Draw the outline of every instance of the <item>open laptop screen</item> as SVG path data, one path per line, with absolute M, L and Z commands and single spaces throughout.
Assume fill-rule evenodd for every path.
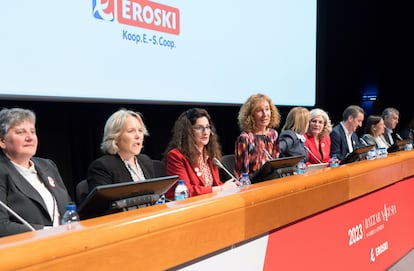
M 126 182 L 101 185 L 94 188 L 87 196 L 78 209 L 79 214 L 81 219 L 90 218 L 141 207 L 153 205 L 158 200 L 160 196 L 166 193 L 178 180 L 178 175 L 173 176 L 159 177 L 146 180 L 142 182 Z
M 263 164 L 261 168 L 252 174 L 250 178 L 252 183 L 256 183 L 264 181 L 283 177 L 291 175 L 295 172 L 296 166 L 299 162 L 305 158 L 304 156 L 292 156 L 290 157 L 285 157 L 267 161 Z
M 399 151 L 404 150 L 405 145 L 409 142 L 409 139 L 404 139 L 406 140 L 399 140 L 395 141 L 393 145 L 390 146 L 387 150 L 388 153 L 396 152 Z
M 339 164 L 342 165 L 358 161 L 363 160 L 365 160 L 367 155 L 368 151 L 375 147 L 375 145 L 367 145 L 369 146 L 364 146 L 356 149 L 352 152 L 347 155 Z

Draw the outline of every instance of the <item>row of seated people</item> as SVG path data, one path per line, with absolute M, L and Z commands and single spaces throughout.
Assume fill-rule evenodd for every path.
M 182 113 L 175 122 L 172 137 L 167 148 L 161 170 L 154 170 L 154 161 L 146 155 L 141 154 L 144 138 L 149 134 L 139 113 L 124 109 L 119 110 L 110 116 L 105 125 L 101 148 L 104 154 L 89 165 L 86 180 L 83 184 L 87 189 L 88 193 L 98 186 L 106 184 L 125 182 L 139 182 L 161 175 L 177 175 L 185 181 L 191 196 L 231 189 L 238 186 L 238 178 L 243 173 L 253 174 L 269 159 L 298 155 L 303 155 L 308 163 L 327 162 L 334 151 L 339 158 L 352 150 L 350 142 L 354 145 L 354 131 L 362 124 L 363 112 L 359 106 L 351 106 L 344 111 L 344 120 L 330 132 L 331 124 L 326 112 L 320 109 L 309 110 L 302 107 L 295 107 L 290 111 L 279 135 L 276 129 L 280 123 L 281 117 L 278 110 L 269 97 L 262 94 L 255 94 L 248 98 L 239 110 L 238 123 L 242 132 L 235 142 L 234 165 L 235 180 L 229 176 L 220 178 L 219 169 L 213 162 L 213 157 L 222 161 L 222 153 L 214 123 L 206 110 L 201 108 L 192 108 Z M 0 110 L 0 146 L 3 150 L 0 155 L 0 200 L 8 205 L 36 229 L 40 229 L 57 226 L 68 202 L 72 201 L 68 193 L 56 166 L 51 160 L 33 157 L 37 149 L 37 138 L 35 126 L 36 118 L 31 110 L 13 108 Z M 6 209 L 0 207 L 0 237 L 29 230 Z M 167 198 L 173 199 L 174 186 L 166 194 Z
M 254 94 L 241 107 L 238 118 L 240 128 L 242 131 L 235 144 L 235 155 L 227 156 L 224 163 L 237 178 L 244 172 L 251 175 L 261 167 L 267 160 L 291 156 L 304 156 L 307 164 L 314 163 L 328 163 L 332 152 L 341 160 L 354 149 L 361 145 L 355 130 L 363 124 L 364 112 L 361 107 L 353 105 L 345 109 L 342 122 L 332 129 L 332 125 L 328 115 L 323 109 L 317 109 L 309 110 L 303 107 L 294 107 L 288 114 L 280 136 L 276 130 L 280 122 L 280 115 L 270 98 L 262 94 Z M 167 148 L 165 158 L 165 174 L 170 175 L 177 175 L 186 182 L 190 196 L 208 193 L 233 188 L 238 185 L 233 180 L 231 174 L 223 174 L 213 163 L 214 158 L 222 159 L 217 134 L 212 120 L 207 111 L 201 108 L 192 108 L 182 113 L 177 119 L 173 129 L 173 136 Z M 151 169 L 151 160 L 143 155 L 139 155 L 143 142 L 144 135 L 148 134 L 144 124 L 137 113 L 125 110 L 120 110 L 112 115 L 106 124 L 101 149 L 105 154 L 90 165 L 87 179 L 89 191 L 99 185 L 124 181 L 138 181 L 154 177 L 154 173 Z M 383 138 L 384 128 L 384 122 L 381 117 L 369 116 L 367 124 L 367 133 L 362 137 L 368 142 L 381 147 L 378 142 L 377 137 Z M 120 133 L 120 131 L 131 131 L 139 135 L 132 138 L 129 133 Z M 167 192 L 167 198 L 173 198 L 174 187 Z

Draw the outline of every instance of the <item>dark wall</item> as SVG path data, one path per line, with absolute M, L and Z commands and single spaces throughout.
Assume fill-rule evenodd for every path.
M 377 88 L 379 98 L 373 104 L 373 111 L 378 114 L 387 106 L 393 106 L 401 110 L 401 128 L 414 116 L 409 102 L 414 98 L 410 83 L 412 52 L 413 47 L 410 38 L 412 32 L 408 8 L 390 2 L 370 1 L 319 0 L 318 5 L 317 99 L 316 107 L 321 107 L 328 111 L 334 123 L 339 123 L 344 108 L 350 104 L 361 104 L 364 91 L 370 88 Z M 145 139 L 143 152 L 155 159 L 160 159 L 171 135 L 170 132 L 175 120 L 180 113 L 191 107 L 201 105 L 177 105 L 121 103 L 59 102 L 51 100 L 38 101 L 18 100 L 0 100 L 0 107 L 22 107 L 34 110 L 38 116 L 37 126 L 39 141 L 38 156 L 51 158 L 56 162 L 72 196 L 75 185 L 86 176 L 86 170 L 89 163 L 100 155 L 99 146 L 105 121 L 115 111 L 122 107 L 141 112 L 151 135 Z M 232 153 L 235 139 L 239 133 L 237 122 L 238 106 L 201 106 L 209 110 L 221 140 L 224 154 Z M 290 107 L 279 107 L 284 121 Z

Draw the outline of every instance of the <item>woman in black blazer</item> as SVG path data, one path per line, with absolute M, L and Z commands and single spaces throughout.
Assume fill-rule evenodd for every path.
M 63 181 L 54 162 L 48 159 L 33 157 L 36 152 L 38 141 L 35 128 L 35 114 L 29 110 L 17 108 L 3 109 L 0 112 L 0 146 L 2 150 L 0 153 L 0 200 L 11 209 L 30 224 L 31 227 L 37 230 L 60 225 L 60 220 L 64 213 L 67 205 L 71 200 Z M 32 229 L 10 213 L 2 206 L 0 206 L 0 236 L 5 236 L 29 231 Z
M 155 176 L 152 160 L 146 155 L 140 153 L 143 146 L 144 137 L 148 132 L 143 122 L 141 117 L 138 113 L 125 109 L 121 109 L 110 116 L 105 125 L 103 139 L 101 145 L 101 149 L 104 155 L 92 162 L 88 168 L 87 179 L 89 191 L 92 191 L 94 187 L 99 185 L 134 181 L 138 182 Z

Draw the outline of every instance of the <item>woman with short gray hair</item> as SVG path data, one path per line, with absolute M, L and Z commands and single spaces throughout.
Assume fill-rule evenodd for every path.
M 66 188 L 55 163 L 48 159 L 34 157 L 37 150 L 38 142 L 35 126 L 36 118 L 34 112 L 26 109 L 16 108 L 9 109 L 5 108 L 0 111 L 0 163 L 0 200 L 8 207 L 18 215 L 8 212 L 4 206 L 0 206 L 0 236 L 5 236 L 24 232 L 32 230 L 36 230 L 59 226 L 61 218 L 66 210 L 66 206 L 71 200 Z

